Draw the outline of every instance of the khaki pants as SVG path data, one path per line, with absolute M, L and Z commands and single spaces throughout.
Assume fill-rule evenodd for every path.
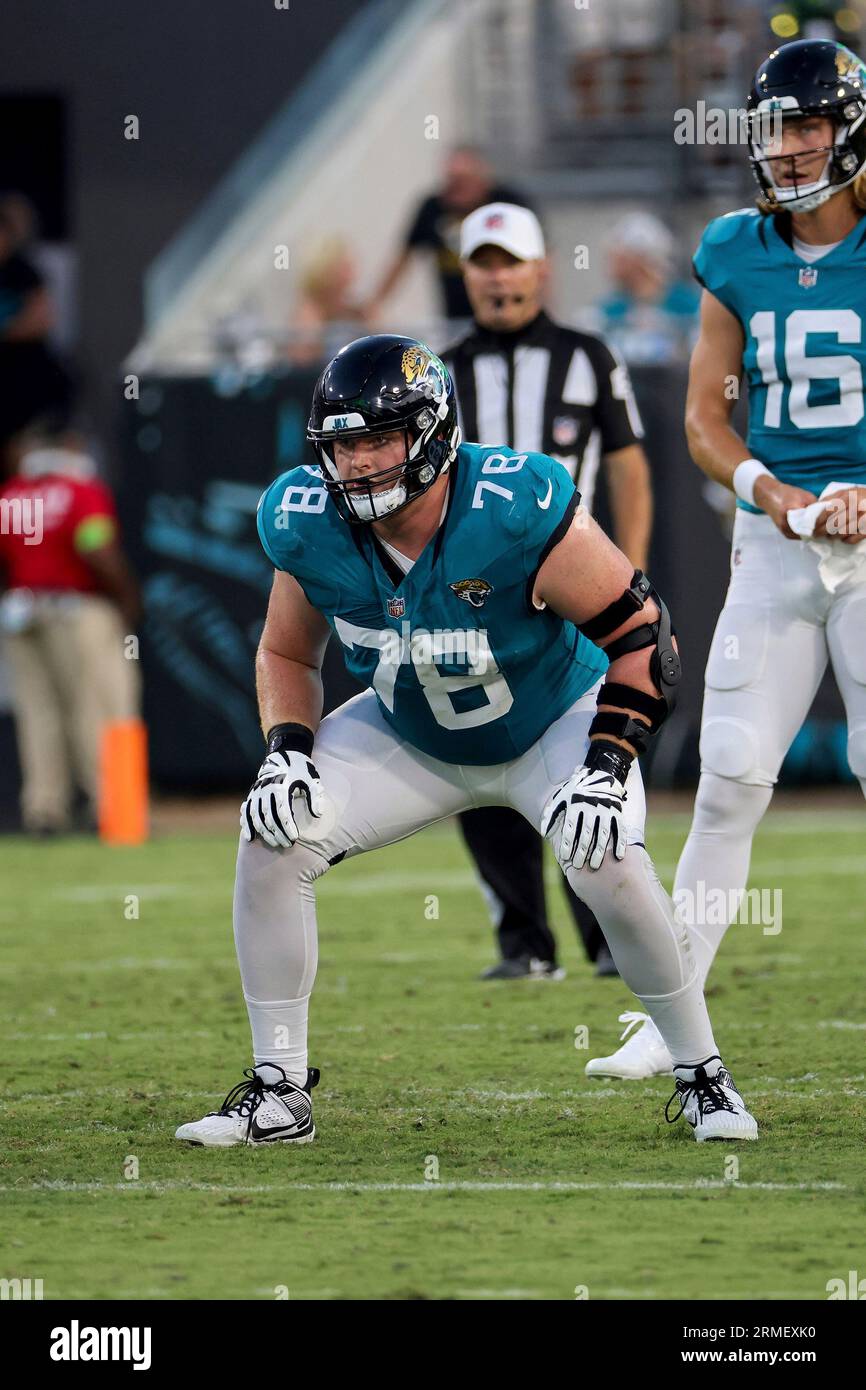
M 125 659 L 123 622 L 117 607 L 104 597 L 85 595 L 37 596 L 31 621 L 25 630 L 4 635 L 22 776 L 21 810 L 26 829 L 66 827 L 75 784 L 85 793 L 95 813 L 98 795 L 98 762 L 102 727 L 107 720 L 133 718 L 139 713 L 140 685 L 138 661 Z

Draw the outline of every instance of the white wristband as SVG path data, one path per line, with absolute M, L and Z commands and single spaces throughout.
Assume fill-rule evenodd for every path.
M 758 478 L 764 475 L 772 476 L 770 470 L 757 459 L 750 458 L 743 461 L 735 468 L 732 479 L 734 491 L 738 497 L 751 505 L 756 505 L 754 499 L 754 487 Z

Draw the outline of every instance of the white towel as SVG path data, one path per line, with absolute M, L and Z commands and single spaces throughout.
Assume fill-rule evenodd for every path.
M 819 576 L 828 592 L 834 593 L 842 582 L 861 571 L 866 572 L 866 540 L 852 546 L 845 544 L 838 537 L 822 536 L 811 541 L 818 518 L 826 509 L 826 501 L 820 500 L 806 507 L 788 510 L 787 519 L 791 530 L 808 542 L 809 547 L 819 558 Z M 850 483 L 832 482 L 826 486 L 819 496 L 824 500 L 828 495 L 848 489 L 854 485 Z

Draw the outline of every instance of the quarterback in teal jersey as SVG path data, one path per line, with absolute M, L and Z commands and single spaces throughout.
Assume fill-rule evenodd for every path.
M 741 370 L 749 391 L 748 449 L 781 483 L 807 490 L 813 500 L 833 481 L 863 484 L 866 447 L 863 377 L 866 364 L 866 222 L 855 211 L 849 231 L 815 257 L 816 244 L 801 242 L 787 215 L 769 216 L 755 209 L 743 209 L 718 218 L 707 227 L 694 258 L 695 273 L 706 291 L 735 319 L 743 336 Z M 740 497 L 737 505 L 758 514 L 760 506 Z
M 751 160 L 760 190 L 757 209 L 736 211 L 709 223 L 693 261 L 703 288 L 701 334 L 692 359 L 686 421 L 692 455 L 703 471 L 737 495 L 730 585 L 714 636 L 706 673 L 700 749 L 701 773 L 692 826 L 677 871 L 673 896 L 705 978 L 727 926 L 741 911 L 754 832 L 767 808 L 785 755 L 805 718 L 829 660 L 846 707 L 849 764 L 866 794 L 866 545 L 866 404 L 866 66 L 851 50 L 828 40 L 801 40 L 782 46 L 759 66 L 748 101 Z M 640 1078 L 670 1070 L 672 1057 L 649 1018 L 613 1056 L 589 1061 L 590 1074 Z M 730 424 L 739 381 L 748 387 L 749 423 L 745 441 Z
M 326 367 L 314 394 L 308 433 L 319 463 L 285 473 L 265 493 L 258 512 L 261 541 L 276 570 L 257 663 L 258 693 L 268 752 L 243 807 L 235 895 L 235 939 L 253 1040 L 253 1065 L 217 1111 L 177 1129 L 177 1138 L 204 1145 L 310 1141 L 314 1135 L 311 1092 L 319 1077 L 307 1062 L 308 1007 L 316 970 L 315 880 L 342 859 L 398 840 L 433 822 L 475 806 L 510 805 L 548 835 L 571 884 L 596 912 L 622 976 L 642 1001 L 676 1060 L 676 1100 L 699 1139 L 755 1139 L 758 1130 L 718 1054 L 689 945 L 644 847 L 644 799 L 637 758 L 674 703 L 680 668 L 667 609 L 657 593 L 586 514 L 566 469 L 548 456 L 460 442 L 453 385 L 445 365 L 422 342 L 377 334 L 350 344 Z M 321 661 L 332 632 L 365 691 L 322 720 Z

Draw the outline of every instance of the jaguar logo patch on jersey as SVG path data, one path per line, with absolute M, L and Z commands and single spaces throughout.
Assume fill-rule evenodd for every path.
M 489 595 L 493 591 L 492 587 L 486 580 L 479 578 L 459 580 L 449 585 L 456 596 L 470 604 L 474 608 L 481 608 Z
M 388 615 L 394 618 L 400 618 L 404 616 L 406 606 L 404 597 L 400 596 L 394 596 L 387 600 L 386 604 Z
M 818 270 L 813 266 L 806 266 L 799 269 L 798 276 L 798 282 L 801 287 L 807 288 L 811 288 L 817 283 L 818 275 Z

